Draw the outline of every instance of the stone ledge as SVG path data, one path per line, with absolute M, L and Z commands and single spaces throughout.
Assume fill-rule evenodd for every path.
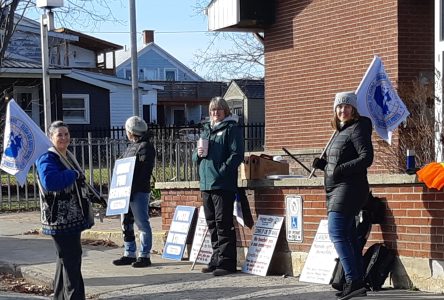
M 238 186 L 241 187 L 252 188 L 275 187 L 281 187 L 285 186 L 294 187 L 300 186 L 309 187 L 323 187 L 323 177 L 316 177 L 311 179 L 305 178 L 288 178 L 280 180 L 270 180 L 266 179 L 262 180 L 238 180 Z M 417 176 L 402 174 L 370 174 L 368 178 L 370 185 L 383 185 L 406 184 L 422 184 L 417 180 Z M 199 189 L 199 181 L 190 181 L 188 182 L 156 182 L 155 187 L 157 189 Z

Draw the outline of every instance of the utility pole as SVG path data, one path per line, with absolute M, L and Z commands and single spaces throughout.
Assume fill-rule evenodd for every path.
M 139 103 L 138 82 L 138 68 L 137 45 L 137 41 L 136 36 L 137 32 L 136 25 L 136 13 L 135 0 L 129 0 L 130 16 L 130 25 L 131 47 L 131 67 L 132 89 L 133 111 L 133 115 L 139 116 Z
M 52 11 L 47 11 L 45 8 L 45 13 L 41 17 L 41 37 L 42 73 L 43 100 L 44 104 L 44 119 L 45 131 L 46 133 L 51 123 L 51 107 L 50 86 L 49 69 L 48 46 L 48 37 L 50 18 L 53 18 Z
M 48 44 L 48 32 L 54 30 L 54 16 L 52 10 L 54 8 L 62 7 L 64 5 L 63 0 L 36 0 L 36 6 L 45 10 L 41 18 L 41 40 L 42 72 L 43 101 L 44 103 L 44 117 L 45 131 L 47 131 L 51 123 L 51 108 L 50 85 L 49 71 Z

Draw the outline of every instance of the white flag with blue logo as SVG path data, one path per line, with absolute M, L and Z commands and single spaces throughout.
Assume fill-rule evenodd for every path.
M 358 104 L 358 110 L 361 115 L 369 117 L 372 121 L 375 130 L 382 139 L 391 144 L 392 133 L 410 114 L 405 105 L 398 95 L 386 73 L 384 67 L 382 60 L 376 55 L 366 72 L 356 92 Z
M 52 147 L 52 143 L 49 139 L 37 125 L 19 106 L 12 98 L 7 105 L 3 146 L 3 151 L 0 164 L 0 168 L 6 172 L 15 176 L 18 183 L 23 186 L 30 168 L 40 155 L 48 151 L 48 148 Z

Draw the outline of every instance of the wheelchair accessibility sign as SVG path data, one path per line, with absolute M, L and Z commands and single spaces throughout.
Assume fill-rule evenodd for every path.
M 303 242 L 303 200 L 301 196 L 297 195 L 288 195 L 285 197 L 286 209 L 286 218 L 287 240 L 289 242 Z

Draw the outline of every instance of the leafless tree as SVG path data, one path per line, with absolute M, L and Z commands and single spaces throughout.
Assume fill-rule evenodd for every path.
M 123 0 L 65 0 L 63 8 L 57 8 L 55 15 L 58 24 L 63 27 L 79 27 L 74 24 L 81 24 L 83 28 L 89 28 L 93 29 L 101 23 L 106 21 L 113 22 L 122 22 L 113 16 L 112 12 L 109 5 L 112 1 L 122 3 Z M 36 7 L 36 0 L 0 0 L 0 67 L 6 54 L 7 47 L 10 42 L 19 20 L 24 16 L 34 13 L 38 16 L 42 14 L 42 10 Z M 5 107 L 8 102 L 4 100 L 12 93 L 11 87 L 4 90 L 0 90 L 0 128 L 4 128 Z M 0 133 L 0 139 L 2 139 L 3 130 Z
M 406 170 L 406 158 L 407 150 L 415 150 L 416 167 L 421 167 L 435 160 L 435 149 L 434 144 L 435 136 L 435 118 L 434 114 L 435 92 L 434 81 L 438 83 L 441 79 L 437 77 L 430 80 L 418 79 L 410 83 L 399 84 L 397 92 L 406 105 L 410 113 L 404 126 L 400 126 L 397 146 L 390 146 L 384 142 L 379 143 L 379 150 L 387 157 L 395 157 L 399 159 L 390 159 L 384 160 L 385 165 L 395 173 L 404 173 Z
M 193 69 L 200 72 L 206 78 L 210 80 L 227 80 L 235 78 L 262 78 L 264 73 L 264 50 L 262 42 L 252 33 L 226 32 L 210 32 L 207 34 L 213 37 L 206 49 L 200 49 L 194 54 Z M 210 2 L 209 0 L 196 0 L 194 10 L 196 14 L 204 14 L 206 8 Z M 223 41 L 223 45 L 230 44 L 231 47 L 221 46 Z
M 108 21 L 113 22 L 122 22 L 113 16 L 109 3 L 115 1 L 123 2 L 120 0 L 64 0 L 64 7 L 58 8 L 55 16 L 59 25 L 66 27 L 75 24 L 82 24 L 82 27 L 87 28 L 94 28 L 102 22 Z M 36 6 L 36 0 L 0 0 L 0 65 L 3 58 L 10 40 L 15 29 L 14 20 L 15 17 L 21 17 L 28 14 L 34 10 L 38 12 L 39 10 Z
M 0 16 L 0 66 L 6 50 L 6 45 L 8 44 L 14 30 L 14 15 L 17 9 L 20 0 L 14 0 L 10 1 L 6 0 L 0 0 L 0 7 L 1 11 Z

